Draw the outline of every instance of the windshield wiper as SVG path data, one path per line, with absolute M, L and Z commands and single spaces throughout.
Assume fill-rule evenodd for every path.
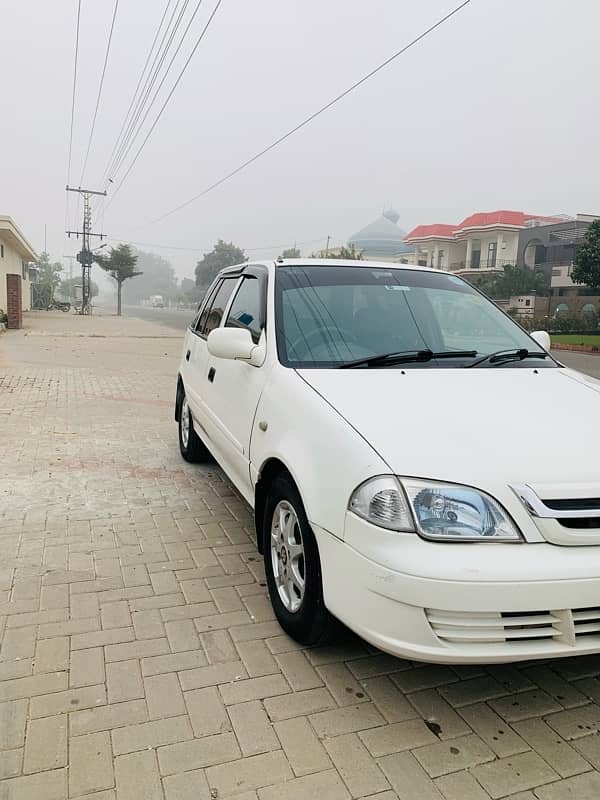
M 544 359 L 550 356 L 548 353 L 541 351 L 530 351 L 525 348 L 520 349 L 508 349 L 502 350 L 480 357 L 470 364 L 466 365 L 466 368 L 476 367 L 487 362 L 491 364 L 498 363 L 503 363 L 516 360 L 523 360 L 529 358 L 539 358 Z
M 337 368 L 344 369 L 348 369 L 363 366 L 372 367 L 370 366 L 389 365 L 414 362 L 426 362 L 434 359 L 457 358 L 471 358 L 477 356 L 477 351 L 447 351 L 435 352 L 429 349 L 418 350 L 394 352 L 363 358 L 341 364 Z

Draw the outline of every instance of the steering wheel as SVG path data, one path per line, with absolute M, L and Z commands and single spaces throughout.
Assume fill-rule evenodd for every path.
M 314 344 L 330 343 L 330 340 L 324 338 L 323 334 L 328 333 L 333 341 L 339 341 L 345 343 L 349 341 L 360 345 L 354 333 L 344 328 L 336 326 L 325 326 L 312 330 L 307 334 L 297 338 L 290 346 L 293 351 L 297 352 L 299 347 L 303 347 L 305 351 L 310 351 L 314 339 L 318 340 Z

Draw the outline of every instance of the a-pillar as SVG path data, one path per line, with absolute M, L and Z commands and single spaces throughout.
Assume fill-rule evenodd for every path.
M 6 311 L 8 319 L 7 328 L 19 329 L 22 328 L 22 282 L 21 275 L 17 274 L 6 274 L 7 298 L 7 307 Z

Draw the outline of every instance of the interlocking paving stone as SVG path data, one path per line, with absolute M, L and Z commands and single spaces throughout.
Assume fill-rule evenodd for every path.
M 0 508 L 3 559 L 0 569 L 0 797 L 21 800 L 65 800 L 70 772 L 71 796 L 99 800 L 228 800 L 287 800 L 361 798 L 377 800 L 481 800 L 509 795 L 511 800 L 555 800 L 599 795 L 596 780 L 600 766 L 600 656 L 506 665 L 448 667 L 416 663 L 386 655 L 344 630 L 333 644 L 306 649 L 286 635 L 275 620 L 268 596 L 262 559 L 256 552 L 252 516 L 215 464 L 191 465 L 180 460 L 172 418 L 173 380 L 180 354 L 180 335 L 131 318 L 55 316 L 38 311 L 26 321 L 33 329 L 77 330 L 85 336 L 26 336 L 18 332 L 3 338 L 3 390 L 0 394 L 0 435 L 6 446 L 0 490 L 10 501 Z M 121 338 L 88 336 L 91 330 L 111 331 L 130 331 Z M 18 413 L 26 432 L 11 423 Z M 150 329 L 153 339 L 133 338 Z
M 305 717 L 297 717 L 275 723 L 274 728 L 292 769 L 296 776 L 300 776 L 329 769 L 332 765 L 325 749 Z
M 163 800 L 162 786 L 156 760 L 156 754 L 152 751 L 146 751 L 119 756 L 115 760 L 115 773 L 117 792 L 117 797 L 121 800 Z
M 378 758 L 382 756 L 401 751 L 419 747 L 438 742 L 437 738 L 423 720 L 417 719 L 361 731 L 360 737 L 374 758 Z
M 470 772 L 481 784 L 494 800 L 528 789 L 536 787 L 536 794 L 539 790 L 538 786 L 558 780 L 559 776 L 540 756 L 532 752 L 526 752 L 495 761 L 491 763 L 474 767 Z
M 499 757 L 503 757 L 526 751 L 529 747 L 525 741 L 502 719 L 485 703 L 477 703 L 472 705 L 462 707 L 459 712 L 475 733 L 477 733 L 495 753 Z
M 7 750 L 21 747 L 24 743 L 27 718 L 28 701 L 24 699 L 0 703 L 0 750 Z
M 242 752 L 244 756 L 254 755 L 280 749 L 281 745 L 273 728 L 260 702 L 256 701 L 250 701 L 228 707 L 228 714 Z
M 345 784 L 353 797 L 361 797 L 389 789 L 388 782 L 361 741 L 356 734 L 349 734 L 324 740 L 324 745 L 329 755 Z
M 281 784 L 293 778 L 289 765 L 282 751 L 273 752 L 249 757 L 218 766 L 209 767 L 206 771 L 207 779 L 211 790 L 216 790 L 217 797 L 253 789 L 257 789 L 276 784 Z M 278 790 L 281 791 L 282 787 L 278 785 Z
M 63 714 L 55 716 L 29 720 L 28 724 L 24 758 L 24 773 L 32 773 L 50 769 L 54 769 L 66 766 L 67 762 L 67 716 Z
M 495 755 L 478 736 L 471 734 L 447 741 L 436 743 L 415 749 L 413 753 L 421 765 L 431 777 L 435 778 L 448 773 L 473 767 L 480 764 L 494 760 Z
M 107 731 L 75 737 L 69 741 L 69 792 L 71 796 L 76 796 L 113 787 L 115 782 L 114 777 L 113 761 L 110 743 L 110 737 Z
M 223 733 L 157 748 L 160 769 L 161 775 L 168 775 L 236 760 L 242 756 L 236 738 L 233 733 Z
M 258 796 L 260 800 L 304 800 L 309 797 L 314 797 L 320 800 L 346 800 L 351 796 L 342 781 L 335 771 L 332 770 L 295 779 L 280 785 L 269 786 L 258 790 Z
M 542 719 L 536 718 L 513 723 L 514 728 L 532 748 L 536 752 L 544 758 L 561 777 L 566 778 L 587 770 L 591 767 L 580 754 L 559 736 Z

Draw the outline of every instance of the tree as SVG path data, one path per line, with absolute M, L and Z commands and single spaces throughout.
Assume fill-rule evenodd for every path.
M 36 262 L 36 265 L 39 271 L 37 280 L 34 291 L 34 306 L 38 308 L 47 308 L 52 302 L 55 291 L 61 282 L 61 274 L 63 267 L 60 262 L 51 262 L 49 253 L 43 251 Z
M 318 254 L 313 254 L 313 257 L 346 260 L 363 260 L 361 251 L 357 250 L 353 244 L 348 247 L 344 246 L 331 252 L 322 251 Z
M 125 281 L 144 273 L 135 270 L 138 256 L 134 254 L 130 245 L 124 244 L 120 244 L 115 248 L 111 248 L 111 253 L 107 256 L 98 253 L 94 260 L 117 282 L 117 315 L 120 316 L 122 307 L 122 286 Z
M 225 267 L 242 263 L 247 260 L 246 256 L 243 250 L 231 243 L 226 243 L 220 238 L 211 252 L 205 254 L 202 260 L 198 261 L 195 269 L 196 285 L 205 291 L 214 279 L 219 271 Z
M 143 274 L 139 279 L 123 287 L 123 298 L 125 303 L 132 304 L 138 304 L 154 295 L 160 295 L 167 299 L 176 299 L 179 290 L 177 278 L 173 267 L 169 261 L 157 254 L 143 251 L 135 250 L 137 258 L 136 266 Z
M 585 284 L 592 289 L 600 289 L 600 220 L 594 220 L 590 225 L 586 233 L 584 240 L 577 248 L 574 260 L 574 267 L 571 273 L 571 277 L 574 283 L 581 284 Z
M 81 292 L 82 278 L 80 276 L 62 280 L 58 290 L 60 296 L 72 302 L 81 299 Z M 99 294 L 99 289 L 97 285 L 94 281 L 90 281 L 90 297 L 93 298 Z M 78 294 L 77 288 L 81 289 Z
M 472 275 L 467 279 L 488 296 L 493 299 L 507 299 L 513 296 L 531 294 L 535 293 L 539 296 L 547 296 L 550 288 L 550 279 L 546 272 L 536 271 L 506 264 L 503 272 L 498 274 L 490 274 Z
M 284 249 L 280 257 L 285 259 L 292 258 L 299 258 L 301 255 L 300 249 L 295 246 L 291 248 Z

